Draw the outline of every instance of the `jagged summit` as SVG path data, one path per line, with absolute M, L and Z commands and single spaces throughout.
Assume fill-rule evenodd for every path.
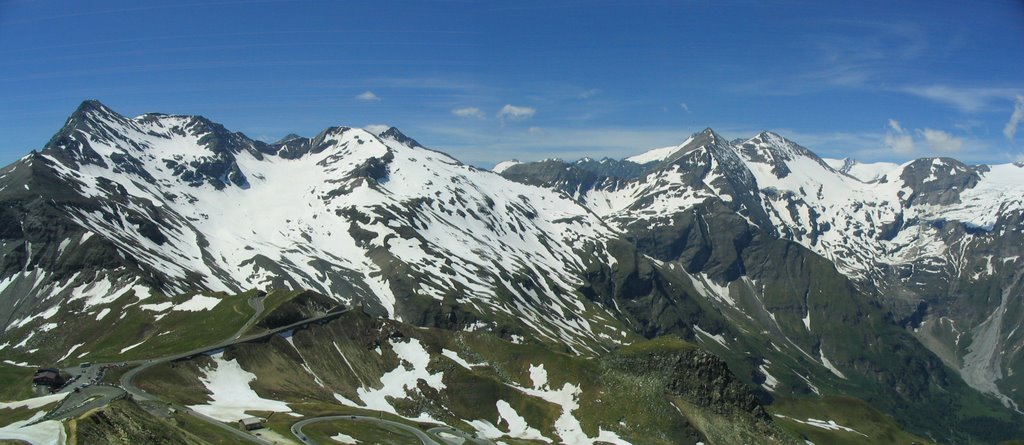
M 576 321 L 563 326 L 548 316 L 553 307 L 567 314 L 576 309 L 574 282 L 584 264 L 571 258 L 579 248 L 606 255 L 599 242 L 610 230 L 595 216 L 555 192 L 519 184 L 464 165 L 442 153 L 427 149 L 394 127 L 376 132 L 343 126 L 328 128 L 311 138 L 296 137 L 277 144 L 263 144 L 202 117 L 152 114 L 129 120 L 88 102 L 80 115 L 89 118 L 89 128 L 64 129 L 37 157 L 40 172 L 88 205 L 59 209 L 60 228 L 78 241 L 86 230 L 106 247 L 105 257 L 120 264 L 130 278 L 100 274 L 74 283 L 39 266 L 40 276 L 23 276 L 18 280 L 39 279 L 39 286 L 23 292 L 42 297 L 58 283 L 70 290 L 104 286 L 110 289 L 145 285 L 171 295 L 194 289 L 234 292 L 267 286 L 312 289 L 350 302 L 361 301 L 374 313 L 396 317 L 423 317 L 414 310 L 455 295 L 477 314 L 533 315 L 535 322 L 516 328 L 533 336 L 563 340 L 577 348 L 589 348 L 597 332 L 612 332 L 606 321 Z M 526 306 L 503 299 L 509 288 L 529 287 L 540 299 Z M 540 270 L 552 282 L 500 284 L 525 270 Z M 23 263 L 7 271 L 24 271 Z
M 695 148 L 711 144 L 715 144 L 718 140 L 725 140 L 709 127 L 701 131 L 693 134 L 681 143 L 677 145 L 653 149 L 640 154 L 625 158 L 625 160 L 639 164 L 646 164 L 658 162 L 665 162 Z
M 83 101 L 72 114 L 72 116 L 81 115 L 86 115 L 91 113 L 95 113 L 118 116 L 122 116 L 117 113 L 96 99 L 89 99 Z
M 424 148 L 418 141 L 407 136 L 395 127 L 389 127 L 387 130 L 379 134 L 378 137 L 392 139 L 404 145 L 411 147 L 417 147 Z
M 297 134 L 293 133 L 289 133 L 283 137 L 273 143 L 275 145 L 283 145 L 283 144 L 292 140 L 299 139 L 303 139 L 303 137 Z

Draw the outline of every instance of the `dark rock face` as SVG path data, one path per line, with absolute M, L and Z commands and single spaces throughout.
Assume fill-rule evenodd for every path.
M 735 422 L 750 425 L 770 439 L 770 443 L 784 443 L 790 438 L 775 427 L 771 417 L 749 386 L 733 374 L 727 363 L 720 358 L 701 349 L 693 349 L 669 353 L 664 351 L 639 354 L 622 355 L 614 354 L 607 359 L 609 366 L 618 369 L 629 369 L 642 375 L 649 376 L 660 382 L 666 395 L 679 397 L 703 410 L 728 418 Z M 707 440 L 697 436 L 696 441 Z
M 406 135 L 394 127 L 390 127 L 389 129 L 379 135 L 379 137 L 392 139 L 404 145 L 411 147 L 423 147 L 419 142 L 412 138 Z
M 577 200 L 588 191 L 618 188 L 627 181 L 637 178 L 646 172 L 651 166 L 638 164 L 628 161 L 609 159 L 596 160 L 585 158 L 571 164 L 556 159 L 537 162 L 516 164 L 503 171 L 500 175 L 515 181 L 558 190 Z
M 337 307 L 337 302 L 326 296 L 313 291 L 303 291 L 302 293 L 283 304 L 267 315 L 258 325 L 269 330 L 326 314 Z
M 666 389 L 670 393 L 683 396 L 701 406 L 723 415 L 743 413 L 752 417 L 760 423 L 771 424 L 770 416 L 746 384 L 735 377 L 723 360 L 703 350 L 698 349 L 686 354 L 678 356 L 670 366 L 671 371 L 671 379 Z
M 907 208 L 916 204 L 927 205 L 946 205 L 960 202 L 960 193 L 975 186 L 980 178 L 977 170 L 968 166 L 957 160 L 950 158 L 923 158 L 913 162 L 901 173 L 901 180 L 914 191 L 911 195 L 904 198 Z

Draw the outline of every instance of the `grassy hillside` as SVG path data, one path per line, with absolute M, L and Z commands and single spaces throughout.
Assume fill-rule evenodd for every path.
M 229 347 L 218 360 L 236 361 L 242 368 L 258 377 L 249 384 L 261 397 L 288 402 L 290 409 L 305 416 L 344 414 L 376 415 L 378 408 L 360 406 L 368 393 L 380 388 L 387 375 L 418 368 L 401 351 L 418 344 L 428 357 L 424 371 L 434 383 L 419 378 L 397 396 L 388 396 L 387 419 L 422 427 L 444 423 L 470 433 L 488 434 L 480 422 L 490 422 L 505 442 L 528 441 L 530 434 L 514 434 L 501 411 L 511 408 L 534 433 L 555 441 L 564 436 L 564 421 L 579 421 L 579 433 L 592 438 L 611 433 L 629 442 L 649 444 L 704 443 L 729 443 L 723 440 L 710 440 L 692 419 L 680 413 L 676 400 L 687 400 L 695 414 L 706 413 L 764 443 L 798 443 L 772 423 L 765 413 L 758 418 L 745 403 L 756 403 L 756 399 L 728 370 L 724 363 L 693 345 L 677 339 L 663 338 L 629 346 L 599 358 L 573 356 L 536 342 L 512 343 L 490 334 L 418 328 L 353 312 L 324 325 L 296 331 L 288 338 L 276 336 L 265 341 Z M 140 387 L 184 405 L 201 405 L 208 401 L 202 380 L 213 368 L 215 361 L 207 357 L 156 367 L 140 376 Z M 285 434 L 293 417 L 276 416 L 270 427 Z M 552 401 L 553 393 L 572 394 L 576 387 L 579 392 L 569 398 L 570 408 Z M 371 428 L 357 431 L 346 425 L 349 436 L 384 434 Z M 343 427 L 331 424 L 309 430 L 326 434 Z M 430 417 L 437 422 L 411 422 L 416 418 Z M 357 403 L 341 403 L 336 395 Z M 254 410 L 247 414 L 265 414 Z

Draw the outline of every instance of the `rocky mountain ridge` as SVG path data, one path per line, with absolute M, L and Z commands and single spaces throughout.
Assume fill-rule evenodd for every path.
M 907 326 L 975 388 L 994 394 L 1014 409 L 1021 399 L 1012 400 L 1016 382 L 999 390 L 997 380 L 1018 375 L 1024 340 L 1018 333 L 1022 290 L 1018 280 L 1022 247 L 1020 219 L 1024 211 L 1024 167 L 1018 164 L 968 166 L 952 158 L 919 159 L 902 164 L 863 164 L 850 160 L 823 160 L 806 148 L 768 131 L 749 139 L 728 142 L 708 128 L 677 147 L 657 149 L 619 162 L 644 161 L 642 173 L 623 178 L 600 177 L 581 184 L 583 191 L 570 195 L 633 237 L 645 234 L 683 210 L 710 205 L 729 207 L 729 212 L 712 214 L 708 221 L 742 217 L 752 230 L 796 242 L 830 261 L 861 290 L 888 306 L 900 324 Z M 551 181 L 544 173 L 558 168 L 548 163 L 519 163 L 501 172 L 507 177 L 564 191 L 574 188 L 572 181 Z M 709 153 L 680 170 L 678 161 Z M 741 276 L 733 273 L 721 277 L 731 282 Z M 584 169 L 585 164 L 572 163 L 566 169 Z M 649 230 L 638 221 L 650 222 Z
M 423 146 L 394 128 L 379 131 L 334 126 L 310 138 L 292 135 L 272 144 L 253 140 L 202 117 L 156 114 L 127 118 L 94 101 L 86 101 L 45 147 L 0 170 L 0 250 L 4 256 L 0 273 L 0 351 L 20 365 L 87 360 L 95 346 L 68 334 L 93 320 L 112 323 L 125 338 L 104 340 L 104 351 L 130 350 L 156 333 L 117 325 L 125 317 L 175 320 L 225 298 L 216 292 L 236 293 L 253 289 L 312 289 L 343 305 L 362 305 L 369 313 L 414 325 L 494 334 L 513 343 L 533 340 L 586 357 L 600 355 L 645 338 L 680 336 L 723 358 L 735 376 L 755 387 L 764 404 L 776 397 L 824 397 L 842 393 L 866 400 L 915 432 L 953 441 L 983 437 L 977 418 L 1015 435 L 1020 336 L 1019 248 L 1020 194 L 1014 195 L 1013 166 L 968 166 L 948 159 L 911 162 L 868 183 L 835 168 L 803 147 L 768 132 L 744 141 L 729 141 L 708 128 L 678 145 L 631 158 L 503 164 L 500 175 L 468 166 Z M 959 249 L 959 263 L 946 258 Z

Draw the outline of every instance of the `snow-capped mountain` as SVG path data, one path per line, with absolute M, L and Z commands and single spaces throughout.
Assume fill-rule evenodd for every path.
M 1016 379 L 1024 362 L 1024 330 L 1016 330 L 1024 321 L 1020 258 L 1024 249 L 1020 223 L 1024 209 L 1024 166 L 1017 164 L 969 166 L 950 158 L 921 159 L 901 164 L 861 164 L 851 160 L 823 160 L 806 148 L 768 131 L 749 139 L 729 142 L 709 129 L 691 137 L 681 146 L 655 149 L 617 162 L 643 162 L 643 173 L 614 178 L 601 175 L 572 196 L 631 237 L 643 239 L 691 209 L 705 215 L 707 226 L 730 227 L 723 219 L 740 216 L 754 232 L 793 241 L 829 260 L 863 292 L 877 296 L 903 325 L 912 327 L 923 342 L 977 389 L 996 395 L 1012 406 L 1023 401 L 1017 396 L 1007 396 L 1021 385 Z M 508 167 L 502 174 L 510 178 L 539 177 L 529 163 Z M 719 276 L 724 284 L 744 279 L 747 274 L 739 272 Z M 571 191 L 573 183 L 548 182 L 547 186 Z M 709 256 L 723 249 L 710 248 Z M 710 210 L 726 207 L 732 211 Z
M 886 174 L 900 167 L 897 163 L 884 162 L 864 163 L 852 158 L 835 159 L 831 158 L 822 158 L 829 166 L 838 171 L 854 177 L 864 182 L 871 182 L 881 178 Z
M 619 324 L 577 315 L 600 310 L 574 294 L 589 261 L 611 262 L 601 242 L 614 232 L 596 216 L 552 191 L 518 184 L 425 148 L 392 128 L 379 134 L 348 127 L 329 128 L 313 138 L 292 137 L 273 145 L 255 141 L 200 117 L 150 114 L 128 119 L 96 102 L 85 102 L 43 151 L 25 157 L 0 173 L 8 198 L 7 218 L 24 222 L 8 229 L 25 243 L 6 242 L 3 299 L 19 303 L 5 306 L 5 327 L 24 326 L 46 308 L 82 299 L 81 313 L 95 312 L 130 289 L 142 300 L 152 291 L 172 295 L 192 290 L 231 291 L 268 287 L 313 289 L 350 304 L 361 303 L 386 316 L 421 323 L 428 317 L 457 319 L 462 324 L 507 317 L 542 337 L 574 345 L 594 342 L 598 335 L 621 339 Z M 98 265 L 79 257 L 79 251 L 101 251 Z M 31 227 L 32 220 L 45 217 L 47 227 Z M 33 197 L 65 200 L 57 203 L 38 202 Z
M 1016 165 L 968 166 L 951 159 L 924 159 L 903 164 L 865 182 L 867 169 L 837 167 L 806 149 L 771 132 L 732 142 L 708 128 L 678 144 L 625 159 L 501 163 L 494 171 L 479 170 L 424 146 L 393 128 L 331 127 L 310 138 L 292 135 L 267 145 L 201 117 L 150 113 L 129 119 L 94 101 L 86 101 L 45 147 L 0 170 L 0 327 L 0 352 L 22 362 L 69 361 L 93 347 L 73 337 L 83 326 L 151 312 L 155 321 L 173 311 L 189 313 L 214 299 L 194 292 L 240 293 L 254 289 L 310 289 L 338 303 L 413 325 L 493 333 L 515 342 L 534 341 L 584 356 L 618 348 L 643 337 L 680 336 L 722 357 L 737 376 L 760 389 L 761 397 L 847 394 L 869 401 L 916 432 L 957 439 L 971 436 L 972 416 L 1012 426 L 1018 418 L 999 404 L 1020 403 L 1024 340 L 1021 272 L 1022 168 Z M 131 350 L 140 338 L 104 340 L 104 351 Z M 938 431 L 929 426 L 937 422 L 955 429 Z

